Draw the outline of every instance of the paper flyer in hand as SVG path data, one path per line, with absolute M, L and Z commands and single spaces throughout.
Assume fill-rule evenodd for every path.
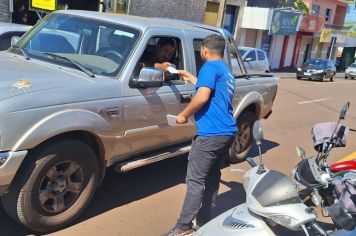
M 172 74 L 178 74 L 178 70 L 171 66 L 170 65 L 167 69 L 169 73 L 170 72 Z
M 168 114 L 165 116 L 167 117 L 168 125 L 171 126 L 193 126 L 195 125 L 195 121 L 193 116 L 189 117 L 187 121 L 188 122 L 184 124 L 180 124 L 176 123 L 176 120 L 177 116 Z

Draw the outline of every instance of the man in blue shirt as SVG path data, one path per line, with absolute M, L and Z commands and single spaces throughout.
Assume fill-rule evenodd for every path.
M 188 166 L 186 180 L 187 190 L 182 210 L 176 225 L 169 233 L 164 235 L 174 236 L 193 235 L 193 220 L 196 219 L 196 223 L 199 227 L 209 221 L 211 217 L 211 210 L 214 204 L 218 191 L 221 173 L 220 169 L 223 162 L 233 141 L 237 131 L 236 121 L 232 115 L 232 101 L 234 93 L 235 81 L 230 69 L 223 60 L 225 45 L 225 41 L 222 36 L 214 34 L 207 37 L 203 40 L 200 52 L 202 58 L 205 62 L 199 73 L 198 78 L 186 71 L 180 71 L 181 78 L 195 84 L 195 95 L 190 103 L 177 117 L 176 121 L 179 125 L 187 122 L 188 117 L 194 115 L 197 129 L 197 134 L 192 143 L 192 147 L 188 157 Z

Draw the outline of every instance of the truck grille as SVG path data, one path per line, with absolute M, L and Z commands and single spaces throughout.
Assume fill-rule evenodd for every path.
M 248 223 L 237 219 L 232 217 L 233 216 L 230 216 L 226 218 L 223 223 L 223 226 L 230 229 L 248 229 L 255 228 L 254 225 Z

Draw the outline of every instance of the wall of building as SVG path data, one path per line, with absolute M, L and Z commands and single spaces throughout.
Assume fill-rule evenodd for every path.
M 242 23 L 241 27 L 245 28 L 258 29 L 265 30 L 269 29 L 270 24 L 272 16 L 272 10 L 268 8 L 267 8 L 246 7 L 245 6 Z
M 0 0 L 0 22 L 6 22 L 10 21 L 9 4 L 9 0 Z
M 255 7 L 268 8 L 289 7 L 288 6 L 290 7 L 293 6 L 293 1 L 291 0 L 287 1 L 287 2 L 279 0 L 247 0 L 247 6 Z
M 270 65 L 272 69 L 274 69 L 279 68 L 282 52 L 283 49 L 284 35 L 275 35 L 274 37 L 273 35 L 272 43 L 269 56 L 270 60 Z
M 308 6 L 311 11 L 312 9 L 312 5 L 316 5 L 320 6 L 320 8 L 319 15 L 325 17 L 326 11 L 327 8 L 331 9 L 331 19 L 327 22 L 324 23 L 327 24 L 333 24 L 337 6 L 336 2 L 340 2 L 341 5 L 342 3 L 342 1 L 336 0 L 305 0 L 305 2 Z
M 158 0 L 154 1 L 140 0 L 130 0 L 129 13 L 131 15 L 143 16 L 148 17 L 159 17 L 181 19 L 199 22 L 203 22 L 206 5 L 207 0 L 182 0 L 176 1 Z
M 290 35 L 289 38 L 288 43 L 287 50 L 285 58 L 284 65 L 281 67 L 290 67 L 292 65 L 292 61 L 294 49 L 296 41 L 296 34 L 294 35 Z

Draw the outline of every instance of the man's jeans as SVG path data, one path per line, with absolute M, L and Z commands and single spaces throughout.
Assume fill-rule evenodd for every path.
M 189 230 L 192 226 L 192 221 L 196 218 L 198 225 L 203 225 L 211 219 L 211 211 L 217 197 L 217 196 L 221 174 L 220 169 L 231 145 L 234 139 L 234 136 L 216 136 L 210 137 L 196 136 L 193 141 L 191 150 L 188 157 L 188 166 L 186 178 L 187 191 L 180 217 L 177 222 L 176 227 L 182 230 Z

